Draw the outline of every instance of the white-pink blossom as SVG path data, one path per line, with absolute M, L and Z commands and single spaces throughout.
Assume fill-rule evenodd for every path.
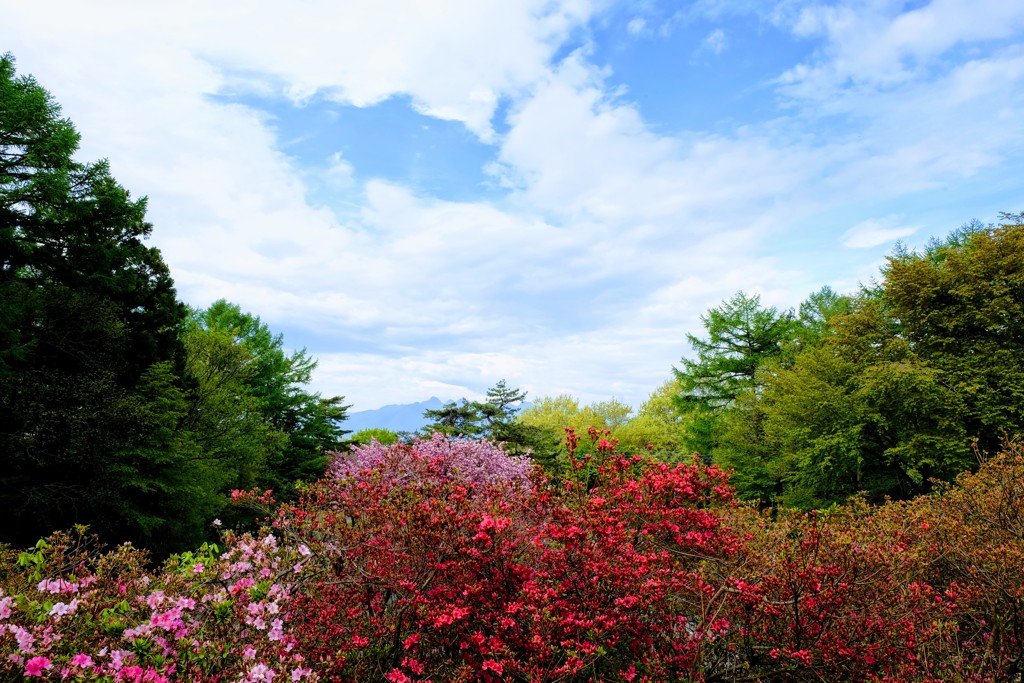
M 376 441 L 353 449 L 349 454 L 335 453 L 328 470 L 329 475 L 339 478 L 361 478 L 366 471 L 379 470 L 386 476 L 399 480 L 415 476 L 415 471 L 410 465 L 410 459 L 420 458 L 429 462 L 439 476 L 449 480 L 480 484 L 487 484 L 508 481 L 526 482 L 534 466 L 528 458 L 508 455 L 502 445 L 487 441 L 448 437 L 437 432 L 429 438 L 416 439 L 411 443 L 385 446 Z

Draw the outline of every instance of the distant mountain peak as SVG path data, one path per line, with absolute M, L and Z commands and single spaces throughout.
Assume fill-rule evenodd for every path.
M 345 423 L 345 428 L 353 432 L 357 432 L 364 429 L 377 428 L 387 429 L 396 432 L 416 432 L 430 422 L 422 416 L 425 411 L 442 408 L 445 403 L 433 395 L 428 400 L 406 404 L 390 404 L 374 409 L 349 413 L 348 418 Z

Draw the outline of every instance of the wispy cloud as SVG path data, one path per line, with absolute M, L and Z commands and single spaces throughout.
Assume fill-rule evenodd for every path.
M 641 17 L 636 17 L 629 21 L 626 27 L 628 32 L 632 35 L 642 35 L 647 29 L 647 21 Z
M 922 226 L 918 225 L 905 225 L 895 216 L 889 216 L 879 219 L 871 219 L 858 223 L 844 232 L 841 237 L 843 246 L 855 249 L 861 249 L 893 244 L 897 240 L 914 234 L 920 230 Z
M 706 36 L 701 45 L 701 50 L 715 54 L 720 54 L 728 45 L 725 31 L 719 28 L 714 30 Z
M 780 81 L 791 96 L 818 101 L 833 98 L 837 90 L 888 89 L 941 72 L 944 65 L 936 62 L 936 58 L 959 46 L 1006 39 L 1024 28 L 1024 6 L 1010 2 L 978 2 L 974 0 L 937 0 L 903 13 L 897 5 L 879 0 L 825 4 L 810 3 L 795 15 L 791 28 L 800 37 L 823 37 L 827 43 L 816 61 L 795 66 L 781 76 Z

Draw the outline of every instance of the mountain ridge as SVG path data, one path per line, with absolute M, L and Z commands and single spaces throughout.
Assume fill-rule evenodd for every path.
M 460 401 L 443 401 L 435 396 L 427 400 L 408 404 L 390 404 L 377 408 L 349 413 L 343 427 L 353 433 L 366 429 L 378 428 L 385 429 L 395 432 L 417 432 L 431 422 L 422 415 L 427 410 L 437 410 L 452 402 L 458 403 Z M 516 407 L 517 412 L 534 404 L 530 402 L 524 402 Z
M 446 404 L 437 397 L 433 396 L 427 400 L 408 404 L 389 404 L 379 408 L 349 413 L 348 417 L 344 424 L 346 429 L 354 433 L 364 429 L 381 428 L 396 432 L 415 432 L 430 423 L 423 415 L 424 411 L 440 409 Z

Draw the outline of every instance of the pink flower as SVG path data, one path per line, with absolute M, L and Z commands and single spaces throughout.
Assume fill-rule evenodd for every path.
M 73 599 L 70 603 L 66 604 L 62 602 L 56 603 L 51 609 L 49 613 L 50 616 L 57 616 L 57 621 L 61 617 L 72 613 L 76 610 L 78 603 L 78 599 Z
M 18 642 L 20 650 L 26 654 L 32 654 L 34 650 L 35 637 L 29 632 L 21 627 L 12 625 L 9 630 L 14 633 L 15 637 Z
M 38 656 L 31 659 L 26 663 L 25 676 L 36 676 L 41 677 L 44 670 L 51 668 L 51 660 L 45 657 Z
M 120 681 L 131 681 L 135 683 L 141 683 L 144 673 L 144 669 L 140 666 L 136 665 L 132 665 L 123 668 L 119 673 L 117 679 Z
M 53 594 L 64 593 L 78 593 L 78 584 L 65 581 L 62 579 L 53 580 L 45 579 L 38 584 L 37 589 L 41 592 Z
M 84 654 L 76 654 L 71 658 L 70 662 L 72 666 L 79 667 L 87 667 L 93 665 L 93 661 L 90 655 Z
M 0 600 L 0 619 L 6 619 L 14 613 L 10 606 L 14 604 L 14 597 L 2 597 Z M 3 596 L 3 591 L 0 589 L 0 596 Z
M 500 663 L 494 660 L 484 660 L 482 667 L 483 670 L 489 670 L 499 675 L 503 674 L 503 668 Z
M 134 653 L 126 650 L 112 650 L 110 653 L 112 667 L 116 670 L 120 670 L 124 665 L 125 661 L 129 661 L 134 657 Z
M 283 637 L 283 621 L 280 619 L 274 619 L 271 623 L 272 628 L 268 634 L 268 640 L 272 641 L 280 641 Z
M 252 579 L 247 577 L 243 577 L 232 586 L 228 588 L 231 594 L 235 594 L 248 589 L 255 585 L 255 581 Z M 248 565 L 248 563 L 238 563 L 240 564 L 244 564 Z M 247 565 L 243 570 L 248 569 Z
M 246 680 L 254 682 L 272 683 L 271 682 L 276 673 L 274 670 L 264 664 L 261 663 L 256 665 L 248 671 Z

